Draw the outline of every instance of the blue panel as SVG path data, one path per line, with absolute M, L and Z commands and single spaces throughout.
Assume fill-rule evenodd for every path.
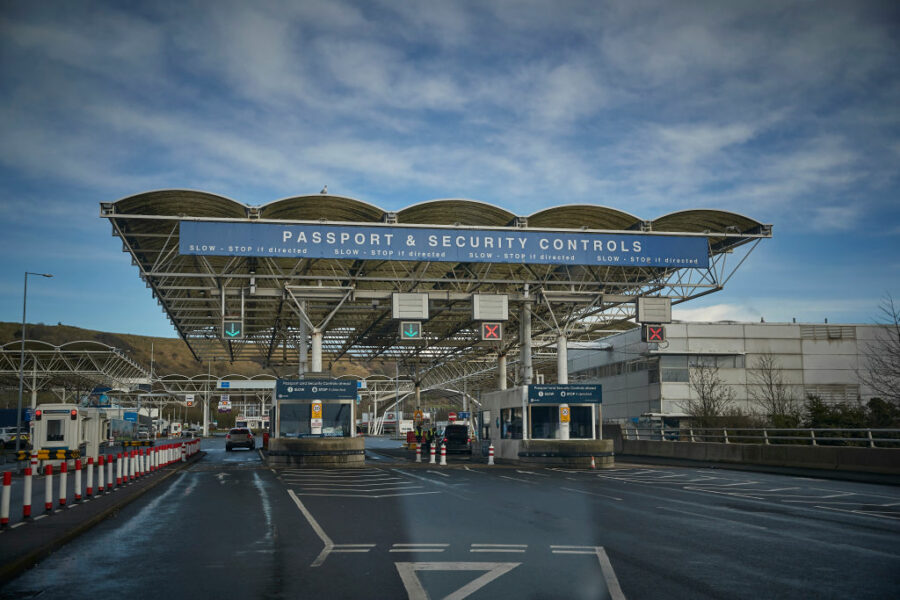
M 338 380 L 326 379 L 279 379 L 276 383 L 276 399 L 281 400 L 296 399 L 307 400 L 355 400 L 357 396 L 357 379 L 342 379 Z
M 580 403 L 602 403 L 602 386 L 598 384 L 541 384 L 528 386 L 528 403 L 549 403 L 553 404 Z
M 366 259 L 411 261 L 470 262 L 675 267 L 708 268 L 708 241 L 703 237 L 650 234 L 553 232 L 524 230 L 451 229 L 383 226 L 350 226 L 323 224 L 286 225 L 268 223 L 180 221 L 180 253 L 191 255 Z

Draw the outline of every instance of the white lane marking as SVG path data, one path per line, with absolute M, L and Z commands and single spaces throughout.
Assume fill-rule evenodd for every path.
M 289 489 L 288 493 L 291 497 L 311 526 L 323 542 L 324 547 L 320 554 L 310 566 L 313 567 L 318 567 L 324 562 L 328 555 L 334 547 L 334 544 L 302 502 L 293 491 Z
M 718 517 L 707 514 L 698 513 L 661 506 L 658 506 L 657 509 L 696 517 L 707 520 L 724 521 L 733 524 L 741 525 L 741 526 L 769 531 L 768 527 L 750 524 L 735 520 L 722 517 Z
M 521 563 L 442 562 L 425 562 L 413 563 L 407 562 L 401 563 L 399 562 L 395 564 L 408 595 L 409 600 L 429 600 L 430 596 L 426 592 L 415 571 L 487 571 L 487 572 L 445 597 L 444 600 L 462 600 L 483 587 L 521 564 Z
M 375 544 L 337 544 L 333 546 L 332 553 L 368 553 L 371 549 L 375 547 Z
M 391 546 L 396 547 L 420 547 L 418 546 L 427 547 L 449 547 L 450 543 L 396 543 Z
M 429 548 L 422 547 L 418 548 L 393 548 L 389 550 L 389 553 L 441 553 L 446 550 L 443 548 Z
M 477 469 L 471 469 L 469 466 L 465 465 L 464 464 L 464 469 L 470 472 L 475 472 L 481 474 L 486 474 L 482 471 Z
M 501 475 L 498 477 L 530 484 L 535 484 L 538 482 L 523 479 L 519 478 L 511 477 L 503 475 Z
M 23 522 L 19 522 L 15 524 L 10 526 L 10 529 L 13 529 L 21 526 L 27 523 Z
M 880 518 L 884 518 L 892 520 L 900 520 L 900 516 L 896 516 L 884 514 L 881 514 L 876 511 L 851 510 L 825 506 L 814 506 L 814 508 L 855 514 Z
M 393 469 L 393 470 L 406 476 L 410 477 L 433 484 L 448 487 L 452 487 L 452 484 L 447 483 L 429 478 L 417 475 L 404 471 L 397 469 Z
M 417 492 L 375 495 L 359 494 L 339 494 L 317 493 L 301 493 L 295 495 L 299 496 L 326 497 L 366 498 L 373 499 L 407 496 L 434 494 L 439 494 L 439 491 L 427 491 L 423 492 Z
M 377 492 L 403 490 L 419 489 L 423 486 L 409 483 L 403 485 L 390 487 L 380 487 L 376 488 L 368 487 L 352 487 L 334 488 L 326 486 L 302 486 L 303 491 L 319 490 L 328 491 L 351 492 L 355 491 L 364 492 Z
M 470 553 L 525 553 L 528 546 L 527 544 L 496 544 L 474 543 L 470 545 Z
M 581 490 L 572 488 L 563 487 L 560 489 L 564 490 L 589 495 L 607 498 L 619 501 L 623 501 L 623 498 L 616 497 L 614 496 Z
M 427 470 L 427 472 L 432 473 L 445 477 L 449 477 L 449 475 L 445 473 L 443 473 L 439 471 L 431 470 Z
M 539 476 L 549 477 L 549 475 L 526 470 L 516 470 L 517 473 L 523 474 L 527 474 Z
M 45 514 L 43 515 L 41 515 L 34 518 L 35 521 L 38 520 L 45 518 L 47 515 Z
M 596 548 L 596 552 L 611 600 L 625 600 L 625 598 L 610 561 L 604 547 L 600 546 Z

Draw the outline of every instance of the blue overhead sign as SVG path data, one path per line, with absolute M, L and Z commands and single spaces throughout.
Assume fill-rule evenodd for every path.
M 706 237 L 650 234 L 569 232 L 526 230 L 501 230 L 380 226 L 350 226 L 330 224 L 289 224 L 193 221 L 180 221 L 180 253 L 187 255 L 321 258 L 367 259 L 410 261 L 521 263 L 542 264 L 603 265 L 705 268 L 709 266 L 709 249 Z
M 549 403 L 553 404 L 582 403 L 602 403 L 602 386 L 589 384 L 541 384 L 528 386 L 528 403 Z
M 279 379 L 276 383 L 276 400 L 283 400 L 297 399 L 302 400 L 355 400 L 357 396 L 357 379 L 342 379 L 338 380 L 326 379 Z
M 130 422 L 137 422 L 138 418 L 138 416 L 136 412 L 124 412 L 123 415 L 123 420 Z

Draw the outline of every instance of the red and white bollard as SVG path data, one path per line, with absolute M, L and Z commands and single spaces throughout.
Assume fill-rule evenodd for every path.
M 430 446 L 430 459 L 429 464 L 436 464 L 436 445 L 433 441 Z
M 489 447 L 488 464 L 489 465 L 495 465 L 494 456 L 494 447 L 492 443 L 491 443 Z
M 76 459 L 75 464 L 75 472 L 74 495 L 74 502 L 79 502 L 82 498 L 82 464 L 80 459 Z
M 31 519 L 32 494 L 32 487 L 33 471 L 31 466 L 27 466 L 24 474 L 23 501 L 23 519 Z
M 186 445 L 183 441 L 181 444 L 181 462 L 186 462 L 187 459 L 186 454 Z
M 441 456 L 440 465 L 444 465 L 445 466 L 447 465 L 446 454 L 446 444 L 442 443 L 441 448 Z
M 421 444 L 416 444 L 416 460 L 417 464 L 422 462 L 421 453 Z
M 52 465 L 45 465 L 45 512 L 50 513 L 53 507 L 53 498 L 52 500 L 53 492 L 53 474 L 52 476 L 53 470 Z
M 5 528 L 9 523 L 10 498 L 11 494 L 12 471 L 7 471 L 3 473 L 2 487 L 2 496 L 0 496 L 0 528 Z
M 98 455 L 97 466 L 97 491 L 98 495 L 102 493 L 105 487 L 104 476 L 105 467 L 104 460 L 104 456 L 102 455 Z
M 108 455 L 106 458 L 107 474 L 106 487 L 107 491 L 111 491 L 113 487 L 114 480 L 113 475 L 113 455 Z
M 136 468 L 135 467 L 136 460 L 135 451 L 132 450 L 128 453 L 129 457 L 127 462 L 128 466 L 128 481 L 131 482 L 135 479 Z
M 66 487 L 67 483 L 67 475 L 68 471 L 67 462 L 64 458 L 60 465 L 60 475 L 59 498 L 59 507 L 65 507 L 67 500 L 67 491 Z
M 122 462 L 122 453 L 117 453 L 116 458 L 116 487 L 120 487 L 123 483 Z
M 94 461 L 93 457 L 88 457 L 87 467 L 86 486 L 86 497 L 90 499 L 93 495 L 94 465 Z M 102 473 L 102 469 L 101 467 L 100 473 Z

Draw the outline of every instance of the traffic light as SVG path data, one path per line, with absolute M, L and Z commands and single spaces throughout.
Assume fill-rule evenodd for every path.
M 484 341 L 498 341 L 502 340 L 502 322 L 481 322 L 481 339 Z
M 642 342 L 650 342 L 657 343 L 666 341 L 665 330 L 665 326 L 661 325 L 642 325 Z

